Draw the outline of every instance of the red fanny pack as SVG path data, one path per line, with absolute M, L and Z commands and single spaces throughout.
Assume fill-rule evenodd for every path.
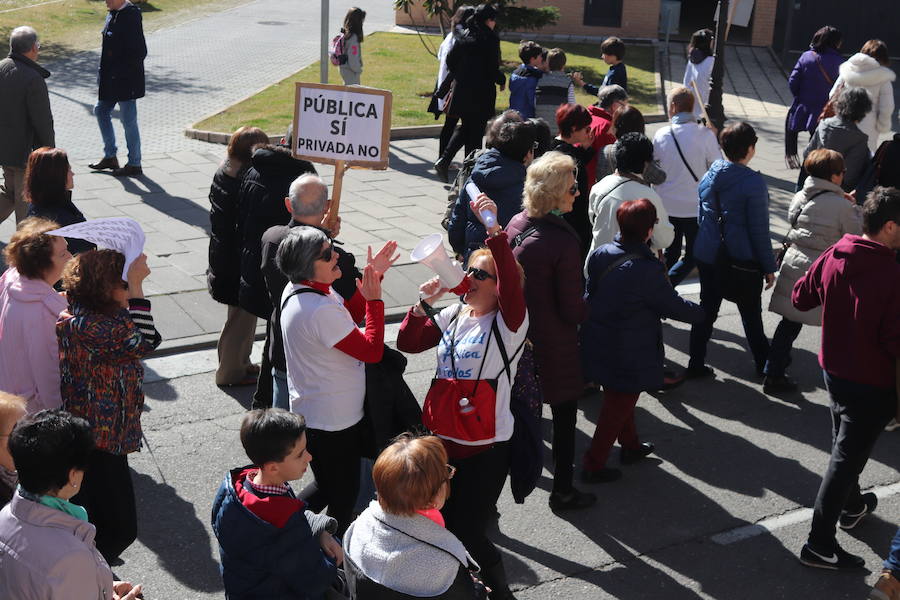
M 480 379 L 495 327 L 491 327 L 476 379 L 434 378 L 425 399 L 423 409 L 423 424 L 436 435 L 458 441 L 472 443 L 493 441 L 496 430 L 496 401 L 497 379 Z M 455 337 L 460 309 L 453 318 L 450 336 L 450 358 L 453 374 L 457 373 L 455 361 Z

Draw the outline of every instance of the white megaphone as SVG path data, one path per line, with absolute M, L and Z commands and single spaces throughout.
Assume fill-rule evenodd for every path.
M 447 288 L 454 294 L 465 294 L 469 288 L 468 278 L 458 262 L 450 259 L 443 245 L 441 233 L 435 233 L 427 236 L 419 242 L 410 255 L 411 260 L 424 264 L 438 275 L 443 286 Z

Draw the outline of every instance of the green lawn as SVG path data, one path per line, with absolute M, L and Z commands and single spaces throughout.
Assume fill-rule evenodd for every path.
M 29 25 L 36 29 L 40 38 L 41 48 L 39 62 L 57 58 L 64 58 L 75 52 L 99 47 L 101 43 L 101 32 L 107 11 L 104 0 L 64 0 L 60 2 L 41 4 L 47 0 L 0 0 L 0 10 L 16 8 L 22 9 L 0 13 L 0 55 L 5 56 L 9 45 L 9 34 L 16 26 Z M 139 4 L 143 13 L 144 31 L 148 32 L 235 6 L 248 0 L 154 0 Z
M 364 67 L 362 85 L 393 91 L 392 126 L 426 125 L 435 123 L 433 116 L 426 111 L 436 78 L 437 61 L 424 47 L 417 35 L 383 33 L 379 32 L 367 37 L 363 46 Z M 294 81 L 319 82 L 319 66 L 318 62 L 256 94 L 195 125 L 200 130 L 230 132 L 244 125 L 256 126 L 271 134 L 282 134 L 293 117 Z M 656 96 L 653 50 L 652 46 L 629 46 L 626 61 L 633 104 L 646 115 L 660 112 Z M 563 43 L 559 44 L 541 44 L 547 47 L 559 46 L 566 51 L 568 59 L 567 71 L 582 71 L 586 82 L 599 84 L 608 67 L 600 60 L 598 44 Z M 503 70 L 509 75 L 520 63 L 517 55 L 518 43 L 503 41 L 500 46 L 504 63 Z M 329 82 L 340 84 L 341 80 L 338 68 L 329 64 Z M 498 92 L 497 109 L 507 108 L 509 93 Z M 579 103 L 586 105 L 593 103 L 594 98 L 578 90 L 576 94 Z M 423 36 L 435 49 L 440 42 L 439 36 Z

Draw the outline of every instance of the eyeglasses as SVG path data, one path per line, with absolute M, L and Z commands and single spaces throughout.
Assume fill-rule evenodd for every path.
M 456 467 L 446 463 L 447 476 L 437 487 L 432 494 L 432 497 L 435 497 L 440 492 L 444 485 L 448 485 L 453 478 L 456 472 Z
M 318 256 L 316 260 L 321 260 L 329 263 L 332 259 L 332 254 L 334 250 L 334 244 L 333 240 L 329 240 L 329 247 L 322 251 L 320 255 Z
M 479 281 L 483 281 L 489 278 L 495 280 L 497 279 L 496 276 L 491 274 L 486 271 L 479 268 L 473 267 L 469 267 L 466 274 L 471 276 L 475 279 Z

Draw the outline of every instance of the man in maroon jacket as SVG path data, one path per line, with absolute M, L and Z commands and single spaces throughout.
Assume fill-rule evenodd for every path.
M 801 311 L 822 305 L 822 340 L 819 360 L 831 400 L 833 439 L 831 458 L 816 498 L 810 535 L 799 556 L 801 562 L 807 566 L 830 569 L 862 568 L 865 560 L 843 550 L 836 541 L 836 525 L 849 531 L 877 506 L 875 493 L 861 494 L 858 479 L 880 434 L 897 409 L 896 366 L 900 351 L 900 265 L 896 260 L 896 252 L 900 247 L 900 189 L 879 187 L 870 194 L 863 207 L 863 236 L 847 234 L 821 255 L 793 289 L 792 302 Z

